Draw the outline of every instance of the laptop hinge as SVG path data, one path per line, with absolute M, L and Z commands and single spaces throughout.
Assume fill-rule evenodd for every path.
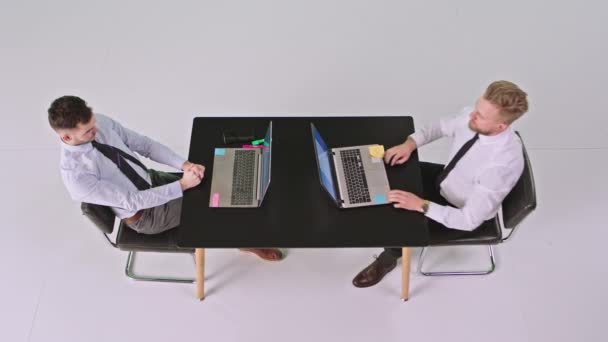
M 261 153 L 256 153 L 257 174 L 255 178 L 256 184 L 256 196 L 257 204 L 260 205 L 260 198 L 261 188 L 260 190 L 261 184 L 260 180 L 261 178 L 261 163 L 262 165 L 261 158 Z
M 330 151 L 332 156 L 331 161 L 331 165 L 333 166 L 332 171 L 332 177 L 333 177 L 336 184 L 336 189 L 335 187 L 337 198 L 337 202 L 338 206 L 345 203 L 345 201 L 343 198 L 343 192 L 341 188 L 340 181 L 338 174 L 335 155 L 336 157 L 336 153 L 333 149 L 331 150 Z

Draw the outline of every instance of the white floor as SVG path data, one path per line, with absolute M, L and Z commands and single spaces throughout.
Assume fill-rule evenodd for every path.
M 207 298 L 202 302 L 196 301 L 194 285 L 144 283 L 131 281 L 123 275 L 126 254 L 110 247 L 97 230 L 80 215 L 78 206 L 69 199 L 55 173 L 46 171 L 56 166 L 57 150 L 2 150 L 0 158 L 9 165 L 21 165 L 21 172 L 16 172 L 3 168 L 0 176 L 6 180 L 3 199 L 4 245 L 0 252 L 2 303 L 0 341 L 154 341 L 201 339 L 217 341 L 309 340 L 396 341 L 411 339 L 474 341 L 490 340 L 499 341 L 602 341 L 605 334 L 603 325 L 608 283 L 603 252 L 608 233 L 605 226 L 608 188 L 603 180 L 608 158 L 605 150 L 530 150 L 538 189 L 538 208 L 512 240 L 497 248 L 498 267 L 495 273 L 486 277 L 430 278 L 411 273 L 411 301 L 400 302 L 400 272 L 394 271 L 375 288 L 355 289 L 350 280 L 379 251 L 367 249 L 288 250 L 288 258 L 279 263 L 262 262 L 254 257 L 234 250 L 209 250 L 207 254 Z M 193 260 L 187 255 L 140 257 L 137 264 L 141 271 L 191 275 Z M 483 266 L 483 249 L 474 248 L 466 253 L 451 249 L 433 250 L 428 263 L 432 267 Z M 412 261 L 417 261 L 418 248 Z
M 363 341 L 605 341 L 608 276 L 604 252 L 608 235 L 608 183 L 605 176 L 608 163 L 608 100 L 606 96 L 608 48 L 605 2 L 558 2 L 547 0 L 480 1 L 274 0 L 177 1 L 111 0 L 89 2 L 72 0 L 36 1 L 0 0 L 0 158 L 2 241 L 0 252 L 0 342 L 118 341 Z M 487 277 L 431 278 L 420 276 L 412 268 L 410 301 L 400 301 L 401 272 L 395 271 L 374 288 L 358 289 L 350 285 L 354 275 L 371 262 L 380 249 L 289 250 L 286 260 L 272 264 L 235 250 L 207 250 L 207 299 L 198 302 L 193 285 L 136 283 L 123 276 L 126 253 L 111 248 L 68 196 L 59 177 L 57 137 L 47 124 L 46 111 L 53 98 L 68 94 L 81 96 L 95 109 L 187 156 L 192 117 L 212 115 L 413 115 L 417 127 L 471 105 L 491 80 L 513 80 L 530 94 L 531 111 L 515 124 L 525 137 L 536 177 L 538 208 L 511 241 L 497 247 L 498 269 Z M 428 267 L 447 268 L 484 266 L 484 249 L 447 249 L 430 251 Z M 142 272 L 193 275 L 193 260 L 187 255 L 154 255 L 137 259 Z M 446 162 L 447 142 L 423 149 L 422 160 Z M 413 266 L 418 259 L 418 248 L 413 253 Z

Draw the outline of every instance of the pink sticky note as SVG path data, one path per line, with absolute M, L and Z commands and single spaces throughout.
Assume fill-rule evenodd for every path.
M 219 193 L 213 193 L 212 198 L 212 203 L 211 207 L 218 207 L 219 205 Z

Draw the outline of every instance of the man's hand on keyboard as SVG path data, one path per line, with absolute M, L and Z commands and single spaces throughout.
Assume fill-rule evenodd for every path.
M 422 212 L 422 208 L 425 200 L 409 192 L 404 191 L 400 190 L 391 190 L 388 194 L 388 201 L 394 203 L 394 207 L 403 209 Z
M 393 166 L 397 164 L 402 164 L 406 162 L 410 158 L 411 154 L 416 148 L 416 144 L 413 139 L 408 137 L 408 139 L 402 144 L 393 147 L 389 149 L 385 152 L 384 159 L 385 163 Z

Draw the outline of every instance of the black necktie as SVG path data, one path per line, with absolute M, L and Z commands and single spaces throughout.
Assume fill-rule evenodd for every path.
M 440 187 L 440 184 L 444 181 L 455 166 L 458 161 L 460 160 L 479 138 L 479 134 L 478 133 L 463 145 L 448 164 L 444 169 L 439 175 L 436 180 L 436 187 L 439 191 Z
M 95 148 L 106 157 L 116 164 L 123 174 L 140 190 L 146 190 L 150 188 L 150 184 L 136 172 L 126 159 L 127 159 L 139 166 L 147 172 L 147 169 L 144 164 L 129 154 L 115 147 L 97 142 L 98 141 L 92 141 L 93 148 Z

